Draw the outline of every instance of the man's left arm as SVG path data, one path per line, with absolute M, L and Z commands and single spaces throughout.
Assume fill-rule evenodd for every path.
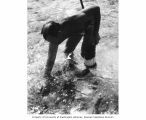
M 58 45 L 54 44 L 50 42 L 49 44 L 48 57 L 46 65 L 44 77 L 46 78 L 51 77 L 51 72 L 55 61 L 58 48 Z

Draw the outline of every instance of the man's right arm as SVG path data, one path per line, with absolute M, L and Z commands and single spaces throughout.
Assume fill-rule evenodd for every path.
M 46 65 L 44 77 L 47 78 L 51 76 L 51 72 L 55 61 L 58 48 L 58 45 L 54 44 L 50 42 L 49 44 L 48 57 Z

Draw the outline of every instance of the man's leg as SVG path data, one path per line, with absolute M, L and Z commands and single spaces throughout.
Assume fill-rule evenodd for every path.
M 86 68 L 86 69 L 82 71 L 82 72 L 77 75 L 77 76 L 81 77 L 87 75 L 90 71 L 90 69 L 95 68 L 96 68 L 96 61 L 95 57 L 96 53 L 96 46 L 98 43 L 100 38 L 98 36 L 100 35 L 97 33 L 93 32 L 93 27 L 91 26 L 90 28 L 89 26 L 87 30 L 86 30 L 82 45 L 81 50 L 81 55 L 84 59 L 84 64 Z
M 64 69 L 65 70 L 72 70 L 76 67 L 73 65 L 77 64 L 74 58 L 74 56 L 73 52 L 75 49 L 80 40 L 81 40 L 82 36 L 83 35 L 77 34 L 75 35 L 70 37 L 67 41 L 65 51 L 64 51 L 66 59 L 66 65 Z
M 80 34 L 75 34 L 75 35 L 68 38 L 65 49 L 64 51 L 68 66 L 68 67 L 73 68 L 74 68 L 74 64 L 76 64 L 74 57 L 74 56 L 73 52 L 78 44 L 82 37 L 82 35 Z
M 73 36 L 72 36 L 67 40 L 66 47 L 64 52 L 66 56 L 67 58 L 68 56 L 68 55 L 72 54 L 77 45 L 81 39 L 82 37 L 82 35 L 78 34 Z

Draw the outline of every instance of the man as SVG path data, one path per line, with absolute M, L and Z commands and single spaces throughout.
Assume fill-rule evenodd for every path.
M 66 45 L 65 52 L 64 50 L 65 55 L 68 60 L 69 61 L 73 60 L 73 52 L 77 45 L 83 36 L 83 41 L 81 49 L 81 55 L 84 59 L 84 64 L 86 68 L 77 76 L 84 76 L 89 73 L 91 68 L 95 68 L 96 66 L 95 56 L 96 46 L 98 43 L 100 39 L 99 33 L 100 21 L 101 17 L 100 12 L 100 8 L 97 6 L 93 6 L 86 9 L 84 9 L 78 12 L 77 14 L 67 18 L 63 19 L 64 20 L 60 23 L 57 23 L 53 21 L 51 21 L 45 24 L 44 25 L 42 29 L 41 34 L 43 34 L 44 39 L 49 42 L 48 58 L 47 61 L 44 77 L 49 79 L 50 77 L 51 79 L 51 73 L 56 57 L 58 46 L 66 39 L 68 39 Z

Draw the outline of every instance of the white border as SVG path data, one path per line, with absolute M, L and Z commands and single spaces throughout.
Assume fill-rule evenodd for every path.
M 27 5 L 27 1 L 19 0 L 12 0 L 6 1 L 2 0 L 0 6 L 0 17 L 1 15 L 0 24 L 1 41 L 0 44 L 0 79 L 1 83 L 0 90 L 1 94 L 0 105 L 0 111 L 1 115 L 0 118 L 3 120 L 10 120 L 14 119 L 17 120 L 28 120 L 27 110 L 26 109 L 27 102 L 26 95 L 26 65 L 27 67 L 26 60 L 27 55 L 26 51 L 27 37 L 26 31 L 27 33 L 27 14 L 26 9 Z M 119 69 L 120 77 L 119 83 L 120 87 L 120 115 L 115 119 L 122 120 L 143 120 L 145 118 L 145 93 L 146 69 L 145 71 L 146 65 L 146 36 L 146 20 L 145 16 L 146 12 L 146 4 L 144 0 L 120 0 L 120 28 L 119 32 L 120 36 L 120 71 Z

